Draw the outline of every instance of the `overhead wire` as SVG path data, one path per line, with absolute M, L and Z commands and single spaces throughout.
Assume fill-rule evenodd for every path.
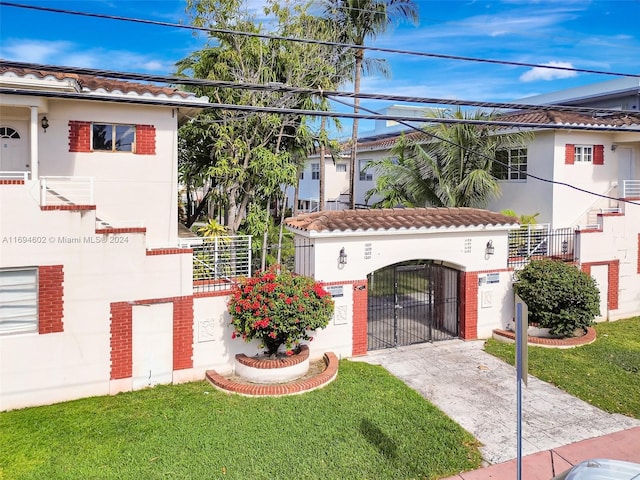
M 509 169 L 509 165 L 495 158 L 490 157 L 482 152 L 466 147 L 455 142 L 435 134 L 416 127 L 405 121 L 397 122 L 411 129 L 444 142 L 462 149 L 465 151 L 499 164 Z M 595 192 L 563 182 L 545 178 L 532 174 L 527 171 L 525 174 L 526 176 L 539 181 L 563 186 L 591 195 L 610 200 L 621 201 L 626 203 L 640 206 L 640 203 L 622 198 L 613 197 Z M 353 108 L 354 105 L 339 99 L 331 99 L 334 101 Z M 376 112 L 365 107 L 359 106 L 358 108 L 375 114 Z
M 552 105 L 540 105 L 511 102 L 493 102 L 472 100 L 409 96 L 359 92 L 335 91 L 291 86 L 279 83 L 269 83 L 261 84 L 205 79 L 173 75 L 169 76 L 78 67 L 59 66 L 53 65 L 21 62 L 6 60 L 0 60 L 0 65 L 8 68 L 27 69 L 111 78 L 122 80 L 131 80 L 197 87 L 209 87 L 264 91 L 336 97 L 343 97 L 373 100 L 442 105 L 469 106 L 485 108 L 540 111 L 564 111 L 596 115 L 600 114 L 639 114 L 637 110 L 618 109 L 550 104 Z
M 387 53 L 408 55 L 451 60 L 524 67 L 587 73 L 612 76 L 640 78 L 640 74 L 636 74 L 570 67 L 555 65 L 549 65 L 474 57 L 414 51 L 361 45 L 323 40 L 294 37 L 211 27 L 201 27 L 176 23 L 128 17 L 70 10 L 56 8 L 22 4 L 0 0 L 0 6 L 4 6 L 73 15 L 123 21 L 144 24 L 170 27 L 212 33 L 235 35 L 266 39 L 305 43 Z

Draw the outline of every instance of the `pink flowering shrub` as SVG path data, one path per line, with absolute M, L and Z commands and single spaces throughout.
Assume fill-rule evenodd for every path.
M 310 277 L 295 275 L 276 266 L 272 266 L 250 278 L 243 278 L 234 286 L 228 306 L 234 328 L 233 338 L 239 337 L 248 342 L 254 339 L 259 339 L 269 355 L 275 355 L 283 344 L 287 355 L 291 355 L 297 351 L 301 340 L 312 340 L 310 333 L 317 329 L 326 327 L 333 313 L 334 305 L 331 295 L 319 284 Z

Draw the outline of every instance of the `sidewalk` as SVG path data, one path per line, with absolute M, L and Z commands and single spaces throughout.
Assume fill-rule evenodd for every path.
M 640 427 L 634 428 L 556 448 L 551 450 L 539 452 L 522 458 L 522 480 L 549 480 L 580 462 L 588 459 L 605 458 L 640 463 Z M 517 476 L 517 461 L 515 460 L 493 465 L 477 470 L 462 473 L 442 480 L 514 480 Z
M 517 455 L 516 420 L 516 375 L 515 368 L 483 351 L 483 341 L 469 341 L 454 340 L 371 352 L 365 356 L 352 359 L 382 366 L 441 409 L 451 418 L 473 435 L 482 445 L 480 449 L 485 465 L 491 465 L 473 477 L 471 472 L 456 479 L 499 478 L 515 479 L 515 459 Z M 592 457 L 616 458 L 614 454 L 627 455 L 623 459 L 640 462 L 640 420 L 605 412 L 561 390 L 529 375 L 528 387 L 522 387 L 522 454 L 527 457 L 525 466 L 534 461 L 541 476 L 522 475 L 524 480 L 543 478 L 549 480 L 553 457 L 556 473 L 563 471 L 576 461 Z M 584 442 L 584 454 L 574 444 L 593 438 L 596 446 Z M 503 476 L 490 477 L 493 468 Z M 610 435 L 621 431 L 622 440 Z M 546 472 L 542 469 L 545 461 L 550 466 Z

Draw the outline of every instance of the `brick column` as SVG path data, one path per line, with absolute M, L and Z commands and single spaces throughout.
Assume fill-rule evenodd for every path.
M 181 297 L 174 299 L 173 306 L 173 370 L 187 369 L 193 367 L 193 345 L 194 341 L 193 328 L 194 315 L 193 312 L 193 296 Z
M 460 277 L 460 337 L 465 340 L 472 340 L 477 339 L 478 307 L 478 272 L 461 272 Z
M 38 318 L 39 316 L 38 329 L 40 334 L 46 334 L 59 332 L 63 332 L 63 283 L 64 277 L 62 265 L 54 265 L 52 266 L 42 266 L 38 267 Z
M 111 310 L 111 379 L 112 380 L 132 377 L 132 306 L 127 302 L 118 302 L 110 304 Z
M 352 356 L 366 355 L 367 351 L 367 320 L 368 308 L 367 279 L 353 283 L 353 335 Z

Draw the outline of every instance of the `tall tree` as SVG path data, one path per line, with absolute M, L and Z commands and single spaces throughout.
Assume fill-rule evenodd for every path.
M 325 15 L 335 24 L 338 40 L 344 43 L 349 43 L 360 46 L 364 46 L 366 42 L 385 32 L 389 26 L 408 20 L 414 23 L 418 22 L 418 9 L 413 0 L 325 0 Z M 355 179 L 358 132 L 358 119 L 354 117 L 351 138 L 349 184 L 350 208 L 355 209 Z M 360 102 L 357 95 L 360 91 L 361 79 L 366 65 L 364 49 L 359 48 L 354 51 L 353 78 L 354 104 L 354 114 L 359 113 Z
M 203 87 L 192 88 L 197 94 L 209 96 L 216 103 L 289 108 L 321 109 L 319 98 L 306 94 L 295 94 L 277 89 L 277 85 L 328 88 L 320 82 L 332 74 L 333 66 L 327 59 L 325 46 L 284 41 L 277 38 L 261 38 L 235 34 L 234 31 L 262 34 L 274 33 L 278 36 L 301 34 L 313 19 L 300 8 L 283 7 L 274 2 L 268 4 L 264 13 L 275 19 L 275 25 L 268 32 L 249 15 L 240 10 L 241 2 L 237 0 L 188 0 L 188 8 L 194 24 L 200 26 L 213 25 L 228 32 L 211 34 L 211 46 L 194 53 L 178 63 L 178 73 L 199 78 L 266 85 L 273 85 L 272 89 L 256 90 Z M 190 159 L 197 170 L 210 178 L 226 203 L 226 224 L 231 235 L 238 231 L 252 202 L 259 202 L 266 210 L 269 198 L 279 198 L 282 185 L 295 185 L 297 175 L 295 150 L 308 147 L 313 141 L 307 120 L 296 114 L 267 113 L 263 112 L 238 113 L 231 110 L 215 109 L 203 113 L 185 128 L 191 129 L 190 138 L 197 137 L 195 155 L 183 154 L 181 158 Z
M 497 153 L 512 148 L 523 148 L 533 139 L 529 132 L 501 133 L 490 127 L 461 123 L 450 124 L 434 123 L 423 128 L 425 135 L 414 135 L 400 138 L 392 150 L 392 156 L 369 164 L 379 172 L 375 187 L 367 192 L 367 199 L 375 195 L 382 198 L 373 206 L 393 207 L 400 204 L 414 207 L 435 206 L 484 208 L 490 200 L 500 195 L 499 183 L 494 175 L 494 163 Z M 495 115 L 479 111 L 471 112 L 458 109 L 452 110 L 434 110 L 428 115 L 434 118 L 466 120 L 491 120 Z

